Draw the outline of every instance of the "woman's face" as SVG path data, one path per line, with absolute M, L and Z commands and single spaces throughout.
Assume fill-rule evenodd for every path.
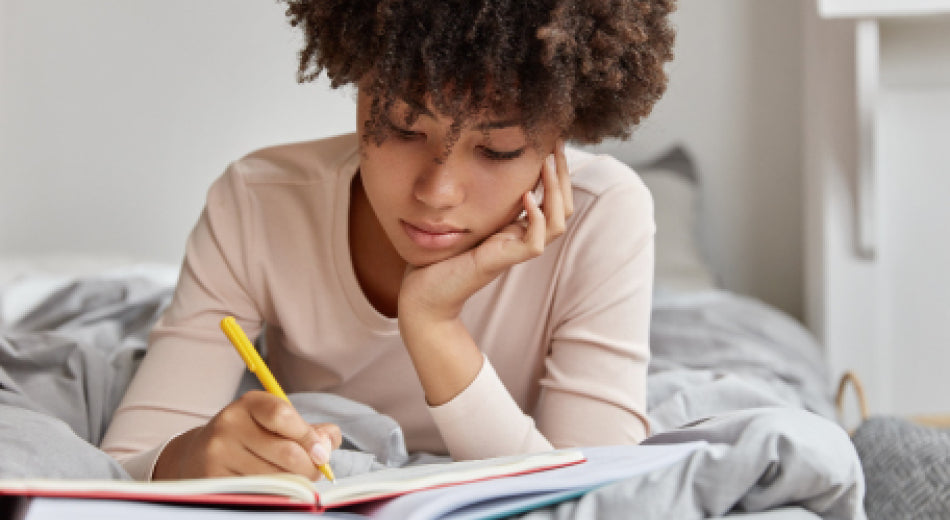
M 513 221 L 523 210 L 522 195 L 536 186 L 544 159 L 553 151 L 557 135 L 554 131 L 544 132 L 537 141 L 540 149 L 531 146 L 523 128 L 515 120 L 497 116 L 475 117 L 445 153 L 452 120 L 432 111 L 421 114 L 410 127 L 404 124 L 407 105 L 398 102 L 382 123 L 392 126 L 388 136 L 378 147 L 372 138 L 364 140 L 363 134 L 372 101 L 367 95 L 358 94 L 358 126 L 362 151 L 360 175 L 363 188 L 378 222 L 398 254 L 408 263 L 415 266 L 425 266 L 464 252 Z

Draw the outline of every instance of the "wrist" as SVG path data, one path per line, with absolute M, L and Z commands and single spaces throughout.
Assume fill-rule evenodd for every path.
M 415 309 L 404 311 L 401 306 L 397 321 L 401 335 L 407 346 L 416 341 L 424 341 L 428 338 L 451 338 L 462 334 L 467 335 L 467 330 L 462 323 L 460 317 L 456 315 L 427 312 Z
M 415 297 L 405 292 L 401 292 L 397 302 L 397 316 L 401 328 L 403 323 L 415 327 L 431 326 L 451 327 L 453 323 L 459 320 L 464 301 L 451 305 L 444 302 L 433 302 L 424 296 Z

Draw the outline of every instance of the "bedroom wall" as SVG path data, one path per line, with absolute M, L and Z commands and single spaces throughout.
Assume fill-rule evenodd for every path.
M 48 0 L 0 0 L 0 256 L 56 252 L 109 253 L 156 261 L 179 262 L 184 240 L 201 208 L 206 188 L 231 159 L 266 144 L 326 136 L 354 129 L 352 93 L 329 90 L 326 84 L 298 86 L 294 80 L 297 41 L 284 24 L 281 8 L 270 1 L 205 0 L 201 1 Z M 757 296 L 799 317 L 802 313 L 800 135 L 800 21 L 796 2 L 682 0 L 675 18 L 680 34 L 668 95 L 629 143 L 608 142 L 599 147 L 631 162 L 647 159 L 675 142 L 684 142 L 691 149 L 703 177 L 702 231 L 709 260 L 725 288 Z
M 603 149 L 634 162 L 647 158 L 657 150 L 682 141 L 691 150 L 703 179 L 700 229 L 708 259 L 725 288 L 762 299 L 800 318 L 802 310 L 802 240 L 801 114 L 801 10 L 798 2 L 765 2 L 754 0 L 730 0 L 726 1 L 682 0 L 676 18 L 679 35 L 667 93 L 629 143 L 608 143 Z
M 0 252 L 23 254 L 65 251 L 115 254 L 178 263 L 185 238 L 201 209 L 207 187 L 231 160 L 260 146 L 340 133 L 353 129 L 355 111 L 349 94 L 329 90 L 324 84 L 300 86 L 295 81 L 297 43 L 286 27 L 280 7 L 273 1 L 191 0 L 135 1 L 113 0 L 53 1 L 3 0 L 4 80 L 0 125 Z

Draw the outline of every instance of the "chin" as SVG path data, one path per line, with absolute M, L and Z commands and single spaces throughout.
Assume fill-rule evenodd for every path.
M 403 255 L 403 258 L 407 263 L 415 268 L 423 268 L 456 255 L 453 253 L 439 253 L 431 252 L 427 254 L 418 252 L 415 254 L 407 255 Z
M 467 247 L 461 249 L 431 250 L 422 249 L 417 247 L 410 246 L 400 252 L 400 255 L 406 263 L 416 268 L 422 268 L 442 261 L 460 254 L 471 248 Z

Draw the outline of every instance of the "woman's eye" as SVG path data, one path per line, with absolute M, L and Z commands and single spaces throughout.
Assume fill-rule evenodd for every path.
M 421 139 L 425 139 L 425 135 L 424 133 L 398 128 L 394 128 L 395 134 L 399 139 L 409 141 Z
M 425 139 L 425 133 L 414 131 L 397 126 L 391 122 L 387 121 L 387 125 L 392 132 L 394 136 L 403 141 L 412 141 L 420 139 Z
M 495 160 L 499 161 L 516 159 L 522 155 L 525 149 L 524 147 L 510 151 L 501 151 L 495 150 L 485 147 L 481 147 L 481 152 L 483 156 L 491 160 Z

